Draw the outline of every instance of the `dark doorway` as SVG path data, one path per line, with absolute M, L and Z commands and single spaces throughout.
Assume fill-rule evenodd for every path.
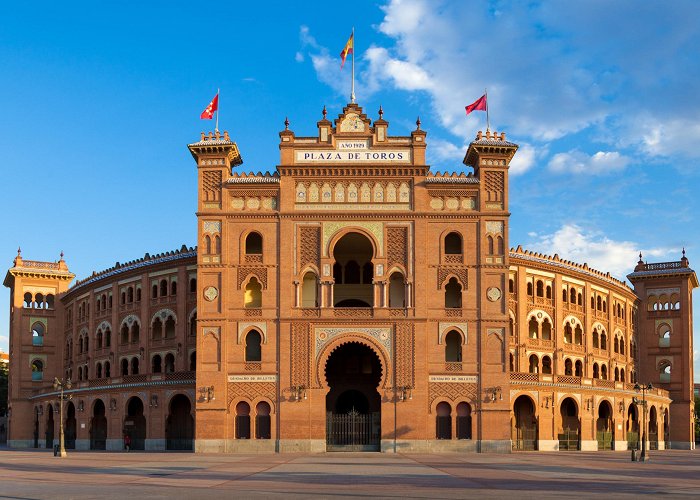
M 598 450 L 612 450 L 614 445 L 613 434 L 614 425 L 612 417 L 612 409 L 609 402 L 603 401 L 600 405 L 598 411 L 598 417 L 596 421 L 596 435 L 598 446 Z
M 54 410 L 52 405 L 48 405 L 47 410 L 47 417 L 45 435 L 45 448 L 49 449 L 53 449 L 54 443 Z
M 33 447 L 38 449 L 39 445 L 39 415 L 38 408 L 35 408 L 34 429 L 33 434 L 34 442 Z
M 381 364 L 375 352 L 366 345 L 358 343 L 348 343 L 336 349 L 330 357 L 326 366 L 326 379 L 330 388 L 326 397 L 327 419 L 327 450 L 332 451 L 380 451 L 381 415 L 381 399 L 377 389 L 381 379 Z
M 90 449 L 95 450 L 106 450 L 107 428 L 107 420 L 105 414 L 105 405 L 99 398 L 95 403 L 93 409 L 93 416 L 90 425 Z
M 75 449 L 76 441 L 77 428 L 77 424 L 75 414 L 75 407 L 73 403 L 69 402 L 67 406 L 67 412 L 64 431 L 65 449 Z
M 186 395 L 178 394 L 172 398 L 169 407 L 169 414 L 166 421 L 166 428 L 167 450 L 193 450 L 194 420 L 191 414 L 191 404 Z
M 132 450 L 145 450 L 146 426 L 146 420 L 143 414 L 144 407 L 140 398 L 136 397 L 132 397 L 128 402 L 127 407 L 127 415 L 124 421 L 124 434 L 130 437 Z
M 513 422 L 512 433 L 513 451 L 531 451 L 537 449 L 537 420 L 535 412 L 535 406 L 531 398 L 523 395 L 518 397 L 514 403 L 513 410 Z

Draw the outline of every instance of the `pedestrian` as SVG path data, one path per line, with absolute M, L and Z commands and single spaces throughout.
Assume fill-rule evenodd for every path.
M 131 451 L 130 450 L 131 442 L 130 436 L 127 434 L 125 434 L 124 439 L 124 446 L 127 452 Z

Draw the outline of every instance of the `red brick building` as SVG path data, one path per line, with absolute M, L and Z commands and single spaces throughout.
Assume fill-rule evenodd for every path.
M 12 289 L 10 446 L 50 446 L 57 437 L 56 392 L 49 386 L 54 377 L 73 380 L 65 421 L 72 447 L 119 449 L 126 433 L 138 449 L 190 449 L 211 452 L 362 450 L 401 451 L 510 451 L 514 449 L 625 449 L 636 445 L 646 421 L 649 447 L 692 448 L 692 289 L 699 284 L 684 255 L 678 263 L 640 264 L 629 277 L 635 288 L 587 266 L 508 247 L 508 167 L 518 148 L 501 133 L 480 133 L 467 149 L 463 162 L 474 170 L 469 175 L 431 172 L 425 160 L 426 134 L 418 123 L 408 136 L 391 136 L 382 112 L 372 121 L 357 104 L 348 104 L 333 121 L 324 112 L 311 136 L 297 136 L 287 125 L 280 133 L 280 162 L 274 173 L 244 173 L 238 147 L 226 133 L 204 135 L 189 147 L 198 167 L 198 250 L 186 249 L 119 265 L 73 285 L 65 262 L 45 263 L 16 259 L 4 282 Z M 637 404 L 636 382 L 654 385 Z

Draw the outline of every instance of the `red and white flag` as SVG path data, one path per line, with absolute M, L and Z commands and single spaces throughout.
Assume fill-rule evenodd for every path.
M 218 101 L 219 95 L 218 92 L 209 104 L 201 114 L 200 117 L 202 119 L 213 119 L 214 112 L 218 110 Z
M 468 115 L 474 111 L 487 111 L 487 98 L 486 93 L 473 103 L 465 107 L 466 113 Z

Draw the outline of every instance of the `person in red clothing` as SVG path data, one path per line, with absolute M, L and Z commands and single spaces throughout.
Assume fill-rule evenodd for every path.
M 131 441 L 130 436 L 127 434 L 125 434 L 124 439 L 124 447 L 128 453 L 129 450 L 130 452 Z

